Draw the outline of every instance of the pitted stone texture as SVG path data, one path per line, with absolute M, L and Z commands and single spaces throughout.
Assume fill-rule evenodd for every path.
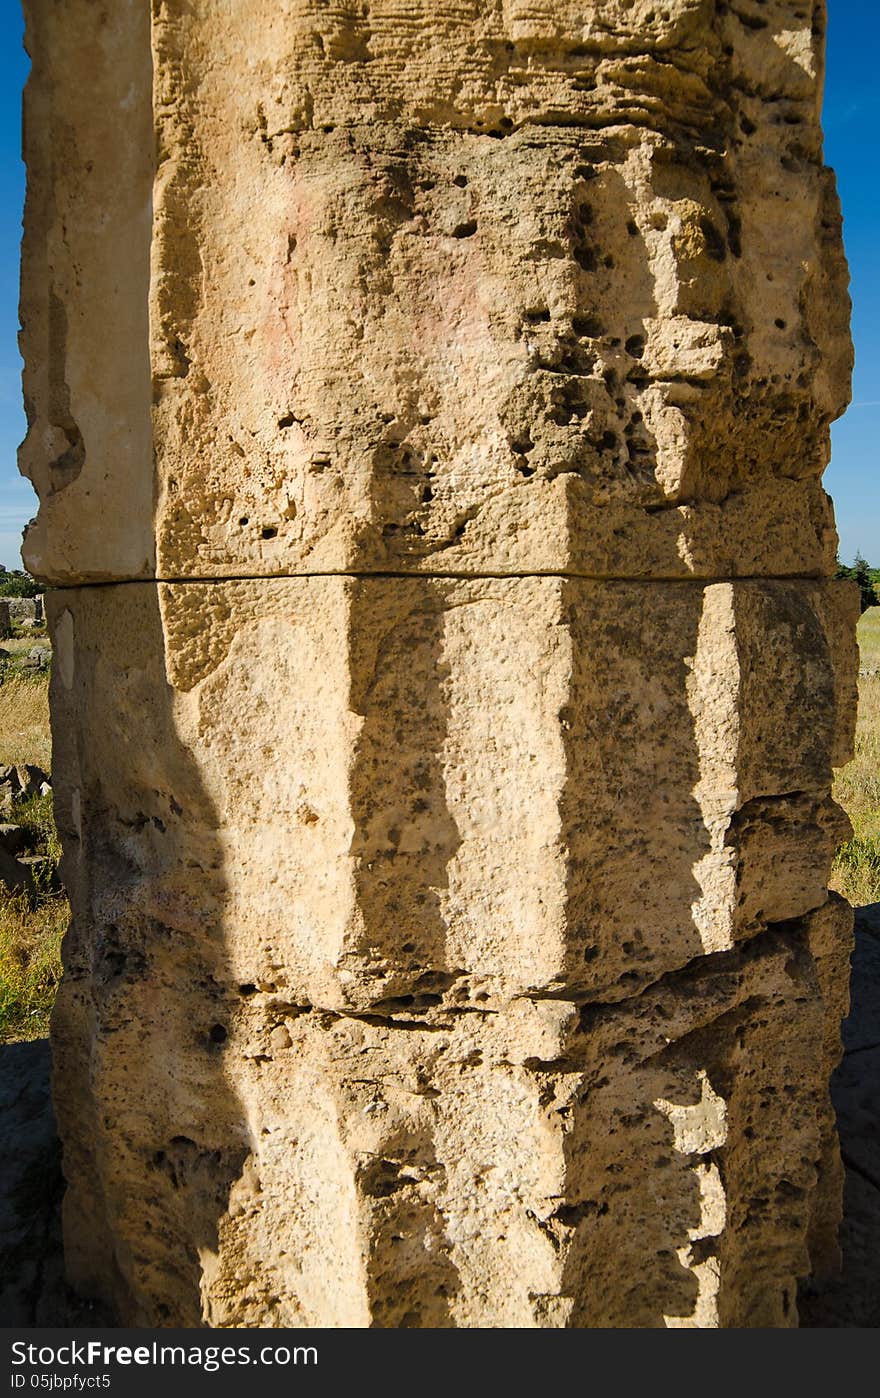
M 396 1014 L 448 1003 L 493 1002 L 536 991 L 620 998 L 704 952 L 724 951 L 769 923 L 798 918 L 825 901 L 830 858 L 849 827 L 828 796 L 832 765 L 847 757 L 854 696 L 850 650 L 838 655 L 852 591 L 833 584 L 601 584 L 562 579 L 433 580 L 318 578 L 68 591 L 51 596 L 59 654 L 53 689 L 59 817 L 66 832 L 82 823 L 82 859 L 66 868 L 77 911 L 87 927 L 111 884 L 123 895 L 113 859 L 125 867 L 128 913 L 186 931 L 196 904 L 206 919 L 237 928 L 227 954 L 238 982 L 277 985 L 295 1002 Z M 176 853 L 189 850 L 200 870 L 197 889 Z M 836 675 L 848 693 L 835 704 Z
M 839 212 L 819 140 L 822 4 L 636 0 L 384 0 L 370 6 L 300 0 L 123 0 L 111 14 L 87 0 L 32 5 L 24 313 L 30 429 L 22 460 L 43 502 L 24 552 L 29 568 L 52 582 L 54 786 L 73 919 L 53 1029 L 72 1280 L 135 1325 L 720 1326 L 794 1324 L 796 1279 L 834 1264 L 841 1174 L 826 1083 L 838 1056 L 851 918 L 825 885 L 846 822 L 830 800 L 831 773 L 850 753 L 855 702 L 855 587 L 832 583 L 835 529 L 821 484 L 830 422 L 845 406 L 851 357 Z
M 243 1097 L 259 1115 L 248 1119 L 261 1147 L 220 1231 L 219 1266 L 204 1290 L 215 1323 L 248 1324 L 237 1281 L 267 1254 L 281 1216 L 261 1200 L 277 1198 L 293 1144 L 311 1133 L 297 1121 L 301 1111 L 346 1182 L 354 1206 L 344 1276 L 357 1279 L 356 1297 L 320 1294 L 328 1279 L 314 1229 L 295 1211 L 305 1239 L 274 1266 L 268 1288 L 278 1297 L 277 1322 L 321 1323 L 330 1302 L 333 1324 L 508 1326 L 796 1325 L 795 1278 L 809 1270 L 805 1233 L 821 1144 L 825 1059 L 804 1063 L 803 1036 L 821 1033 L 823 1006 L 799 928 L 790 939 L 769 937 L 742 959 L 736 952 L 644 993 L 648 999 L 581 1013 L 568 1001 L 518 1002 L 498 1016 L 454 1016 L 449 1028 L 406 1033 L 343 1018 L 317 1028 L 311 1015 L 284 1020 L 290 1047 L 266 1047 L 266 1028 L 250 1041 L 243 1021 L 240 1052 L 290 1064 L 290 1079 L 253 1067 Z M 332 1113 L 312 1105 L 321 1088 L 335 1102 Z M 310 1161 L 305 1158 L 303 1198 L 313 1195 Z M 837 927 L 846 948 L 851 918 L 845 912 Z
M 580 1008 L 570 1000 L 516 1001 L 499 1011 L 455 1011 L 404 1027 L 375 1016 L 345 1016 L 291 1003 L 268 987 L 247 989 L 208 1010 L 223 1015 L 223 1043 L 196 1018 L 185 1025 L 165 999 L 155 956 L 147 966 L 116 965 L 114 983 L 91 1001 L 86 969 L 73 958 L 54 1026 L 61 1082 L 84 1085 L 78 1056 L 87 1033 L 94 1091 L 59 1095 L 62 1129 L 77 1142 L 77 1167 L 67 1199 L 68 1259 L 76 1280 L 112 1300 L 129 1323 L 231 1326 L 782 1326 L 796 1324 L 795 1281 L 809 1272 L 808 1234 L 827 1117 L 828 1060 L 817 1048 L 828 1012 L 807 947 L 810 919 L 674 974 L 622 1004 Z M 838 942 L 847 949 L 851 917 L 837 913 Z
M 40 497 L 39 517 L 27 530 L 28 565 L 37 575 L 62 579 L 148 576 L 155 570 L 153 449 L 149 347 L 149 281 L 154 140 L 152 115 L 149 6 L 141 0 L 118 0 L 99 9 L 82 0 L 57 5 L 27 4 L 26 46 L 33 62 L 24 97 L 24 139 L 28 183 L 22 252 L 21 345 L 24 361 L 23 386 L 29 428 L 18 462 Z
M 819 479 L 828 457 L 828 424 L 847 402 L 849 370 L 846 281 L 833 177 L 822 168 L 817 110 L 821 18 L 794 2 L 719 13 L 699 0 L 672 5 L 386 4 L 364 19 L 358 7 L 170 2 L 155 8 L 152 30 L 157 168 L 128 169 L 148 96 L 148 35 L 120 15 L 127 46 L 98 47 L 102 116 L 75 90 L 39 71 L 31 81 L 35 161 L 63 130 L 69 149 L 60 198 L 43 210 L 37 181 L 29 212 L 32 281 L 105 348 L 104 418 L 76 380 L 83 356 L 56 334 L 48 346 L 52 383 L 69 384 L 67 411 L 83 469 L 45 472 L 45 421 L 55 422 L 52 385 L 33 383 L 36 420 L 22 461 L 46 503 L 25 549 L 32 571 L 62 582 L 150 573 L 169 578 L 351 571 L 512 574 L 547 571 L 606 577 L 820 575 L 832 571 L 837 538 Z M 151 204 L 153 432 L 143 431 L 147 378 L 118 353 L 119 334 L 146 293 L 143 213 Z M 97 137 L 112 154 L 103 168 L 125 188 L 110 278 L 84 170 Z M 73 0 L 40 16 L 39 42 L 62 52 L 94 24 L 92 5 Z M 25 297 L 25 331 L 37 346 L 42 312 Z M 116 510 L 139 545 L 114 549 Z M 83 265 L 96 280 L 86 309 L 75 280 Z M 105 477 L 126 422 L 125 467 Z
M 67 1172 L 66 1233 L 73 1278 L 136 1323 L 383 1325 L 793 1325 L 795 1279 L 810 1272 L 808 1249 L 830 1245 L 837 1176 L 826 1083 L 836 1056 L 850 921 L 823 889 L 839 826 L 826 798 L 832 762 L 845 756 L 849 719 L 834 733 L 835 648 L 852 590 L 831 584 L 596 584 L 564 579 L 320 579 L 68 590 L 49 599 L 59 659 L 53 675 L 58 813 L 75 916 L 55 1023 L 58 1101 Z M 851 656 L 835 661 L 848 686 Z

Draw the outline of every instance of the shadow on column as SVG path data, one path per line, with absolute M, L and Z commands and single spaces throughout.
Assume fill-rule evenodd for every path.
M 248 1151 L 245 1115 L 223 1067 L 237 998 L 227 964 L 223 910 L 227 881 L 216 836 L 217 816 L 202 786 L 196 762 L 177 737 L 172 691 L 165 679 L 162 627 L 155 585 L 131 585 L 51 594 L 51 611 L 58 652 L 52 692 L 57 817 L 64 848 L 62 873 L 75 913 L 63 948 L 65 972 L 53 1018 L 54 1092 L 68 1186 L 63 1208 L 68 1275 L 79 1293 L 112 1304 L 124 1324 L 198 1326 L 203 1323 L 201 1259 L 217 1248 L 217 1224 Z

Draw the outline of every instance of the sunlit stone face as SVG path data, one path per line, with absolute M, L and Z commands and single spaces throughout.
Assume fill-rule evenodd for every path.
M 33 569 L 56 579 L 278 575 L 331 570 L 479 573 L 569 572 L 601 577 L 815 575 L 832 569 L 836 538 L 819 477 L 828 457 L 828 423 L 844 405 L 849 364 L 845 280 L 834 186 L 821 166 L 816 110 L 819 35 L 785 4 L 762 5 L 756 26 L 703 5 L 432 5 L 282 6 L 160 6 L 150 35 L 117 17 L 105 33 L 88 103 L 74 82 L 56 87 L 71 175 L 65 219 L 31 205 L 28 234 L 49 250 L 49 304 L 25 299 L 25 329 L 54 361 L 48 386 L 29 368 L 33 422 L 22 460 L 44 503 L 26 546 Z M 86 20 L 74 9 L 54 21 L 74 56 L 91 42 Z M 155 128 L 155 162 L 132 159 L 132 125 Z M 119 196 L 112 220 L 96 221 L 96 171 Z M 89 524 L 97 495 L 121 523 L 111 531 Z M 125 354 L 126 339 L 149 340 L 152 392 L 145 358 Z
M 696 167 L 663 134 L 622 128 L 607 137 L 569 128 L 526 127 L 504 137 L 381 126 L 303 133 L 281 161 L 260 142 L 238 150 L 261 207 L 272 200 L 272 234 L 256 241 L 235 182 L 199 236 L 203 276 L 219 293 L 182 325 L 170 309 L 176 353 L 160 391 L 160 556 L 166 576 L 190 553 L 211 573 L 233 558 L 257 572 L 401 568 L 407 571 L 577 571 L 623 575 L 719 571 L 737 548 L 768 556 L 781 509 L 807 509 L 811 523 L 786 541 L 787 553 L 827 547 L 827 516 L 817 479 L 825 460 L 826 421 L 809 418 L 802 341 L 816 277 L 809 264 L 780 297 L 771 287 L 774 250 L 765 218 L 753 225 L 718 159 Z M 772 336 L 763 329 L 769 309 L 778 310 Z
M 125 0 L 32 3 L 24 317 L 31 429 L 22 459 L 42 498 L 26 556 L 52 590 L 55 799 L 73 915 L 54 1030 L 70 1276 L 133 1324 L 239 1326 L 792 1326 L 797 1277 L 833 1261 L 841 1174 L 826 1083 L 839 1052 L 851 914 L 827 889 L 828 867 L 845 831 L 829 788 L 851 745 L 855 690 L 854 591 L 831 582 L 836 539 L 819 478 L 848 381 L 845 278 L 832 180 L 822 166 L 817 110 L 822 8 L 800 0 L 356 0 Z

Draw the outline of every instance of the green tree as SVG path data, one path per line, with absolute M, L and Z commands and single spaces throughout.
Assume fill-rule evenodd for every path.
M 24 597 L 31 598 L 43 592 L 45 587 L 38 583 L 27 573 L 22 571 L 9 572 L 0 566 L 0 596 L 11 597 Z
M 854 581 L 859 585 L 861 611 L 864 612 L 867 608 L 880 605 L 880 601 L 876 593 L 872 575 L 878 571 L 871 568 L 861 554 L 857 552 L 852 567 L 842 564 L 839 559 L 835 576 L 839 578 L 846 578 Z

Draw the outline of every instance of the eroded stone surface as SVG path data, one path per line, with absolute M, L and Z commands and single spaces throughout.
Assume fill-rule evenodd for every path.
M 25 260 L 34 270 L 23 306 L 33 423 L 22 459 L 44 502 L 24 552 L 33 571 L 63 582 L 150 574 L 171 578 L 351 571 L 481 573 L 568 572 L 592 576 L 822 575 L 834 566 L 834 521 L 818 480 L 828 458 L 828 424 L 847 402 L 849 358 L 846 280 L 832 176 L 822 167 L 817 112 L 822 20 L 793 2 L 717 10 L 697 0 L 672 6 L 388 3 L 366 17 L 355 6 L 162 4 L 154 14 L 152 98 L 147 20 L 128 3 L 100 21 L 85 0 L 38 12 L 29 30 L 37 53 L 71 52 L 65 74 L 39 67 L 29 87 L 32 182 Z M 152 427 L 143 317 L 149 258 Z M 99 499 L 126 527 L 89 527 Z M 75 60 L 88 48 L 93 79 L 84 89 Z M 156 163 L 151 165 L 146 122 L 155 124 Z
M 603 584 L 552 578 L 474 580 L 314 578 L 210 584 L 67 591 L 53 595 L 54 618 L 68 630 L 54 687 L 62 828 L 84 839 L 76 878 L 86 911 L 112 876 L 100 853 L 116 849 L 130 871 L 131 895 L 147 915 L 188 927 L 194 888 L 176 853 L 198 849 L 200 906 L 218 925 L 236 927 L 229 964 L 240 982 L 282 982 L 292 1001 L 359 1009 L 523 994 L 571 992 L 617 998 L 702 954 L 727 950 L 765 925 L 798 917 L 825 902 L 829 863 L 847 824 L 827 795 L 832 765 L 846 748 L 834 727 L 835 673 L 852 674 L 835 654 L 844 625 L 835 584 Z M 66 686 L 67 648 L 77 657 Z
M 841 825 L 825 794 L 840 748 L 832 720 L 840 593 L 833 584 L 600 584 L 553 578 L 470 580 L 313 578 L 277 581 L 80 589 L 51 595 L 54 630 L 62 640 L 53 685 L 58 807 L 75 918 L 55 1033 L 61 1075 L 74 1091 L 89 1057 L 91 1087 L 59 1110 L 90 1124 L 71 1129 L 67 1158 L 71 1252 L 81 1283 L 108 1285 L 94 1268 L 94 1237 L 126 1238 L 140 1260 L 112 1282 L 114 1304 L 145 1321 L 205 1313 L 217 1324 L 513 1324 L 794 1323 L 792 1277 L 803 1274 L 819 1156 L 828 1153 L 834 1211 L 834 1145 L 824 1076 L 837 1049 L 849 921 L 826 902 L 826 874 Z M 637 1283 L 624 1281 L 626 1231 L 644 1238 L 648 1208 L 671 1161 L 670 1201 L 681 1193 L 722 1230 L 716 1173 L 668 1154 L 672 1112 L 737 1072 L 762 1101 L 803 1092 L 799 1175 L 780 1188 L 799 1227 L 739 1205 L 727 1301 L 702 1251 L 673 1205 L 652 1224 L 663 1259 Z M 579 1227 L 605 1201 L 596 1181 L 617 1172 L 616 1120 L 640 1100 L 655 1161 L 645 1201 L 625 1187 L 607 1224 Z M 754 1062 L 732 1029 L 757 1008 L 747 986 L 771 922 L 789 929 L 771 938 L 783 969 L 793 956 L 810 986 L 806 1000 L 782 979 L 758 1019 Z M 152 1201 L 160 1176 L 169 1191 L 149 1238 L 190 1238 L 190 1253 L 171 1265 L 139 1231 L 145 1196 L 120 1182 L 144 1178 Z M 388 1080 L 401 1081 L 390 1145 L 370 1146 L 354 1128 Z M 758 1292 L 745 1286 L 737 1248 L 754 1249 L 753 1229 L 775 1257 Z M 633 1062 L 675 1055 L 683 1040 L 678 1087 L 652 1065 L 645 1088 L 618 1077 Z M 572 1098 L 617 1065 L 588 1112 L 589 1140 L 571 1140 Z M 259 1190 L 293 1210 L 288 1263 L 275 1212 L 260 1213 L 249 1196 Z M 737 1130 L 732 1143 L 755 1190 L 769 1163 Z M 281 1133 L 280 1156 L 263 1166 L 263 1112 Z M 623 1158 L 645 1162 L 634 1117 L 618 1143 Z M 420 1186 L 398 1220 L 371 1202 Z M 479 1122 L 482 1155 L 467 1185 L 465 1143 Z M 592 1183 L 575 1189 L 568 1159 L 574 1149 Z M 419 1199 L 457 1161 L 449 1192 Z M 162 1084 L 145 1125 L 145 1074 Z M 775 693 L 788 718 L 784 743 L 767 696 Z M 262 1169 L 285 1172 L 286 1185 L 256 1186 Z M 261 1248 L 275 1270 L 254 1291 Z M 348 1251 L 336 1245 L 342 1217 L 353 1232 Z M 690 1038 L 709 1023 L 713 1029 L 694 1057 Z M 792 1152 L 793 1115 L 775 1150 Z M 548 1179 L 521 1194 L 542 1159 Z M 561 1117 L 547 1125 L 546 1103 L 559 1097 Z M 335 1219 L 332 1266 L 322 1229 Z M 365 1228 L 377 1255 L 357 1251 Z M 408 1240 L 399 1260 L 388 1230 Z M 317 1190 L 311 1225 L 300 1213 Z
M 827 870 L 846 823 L 830 799 L 831 768 L 848 760 L 855 703 L 854 588 L 828 582 L 837 540 L 820 477 L 849 384 L 846 281 L 833 176 L 822 167 L 818 115 L 822 7 L 773 3 L 386 3 L 370 6 L 176 0 L 103 12 L 73 0 L 35 10 L 24 313 L 31 425 L 22 460 L 43 501 L 25 548 L 29 567 L 62 587 L 51 595 L 56 806 L 74 915 L 54 1025 L 68 1267 L 75 1285 L 136 1325 L 696 1326 L 795 1325 L 797 1280 L 834 1267 L 842 1174 L 827 1087 L 845 1007 L 850 911 L 827 893 Z
M 117 1304 L 143 1324 L 205 1316 L 213 1325 L 283 1324 L 366 1325 L 783 1325 L 796 1323 L 794 1279 L 809 1272 L 808 1229 L 824 1122 L 826 1059 L 804 1048 L 822 1038 L 823 1003 L 804 936 L 808 921 L 682 971 L 619 1006 L 581 1007 L 567 1000 L 513 1001 L 500 1010 L 449 1005 L 422 1019 L 338 1014 L 297 1004 L 267 985 L 191 1005 L 186 1033 L 161 985 L 157 945 L 137 972 L 130 962 L 98 990 L 99 1016 L 92 1042 L 103 1120 L 89 1113 L 68 1201 L 70 1259 L 78 1280 L 95 1283 L 94 1227 L 124 1248 L 124 1279 L 113 1280 Z M 55 1033 L 63 1064 L 78 1026 L 83 988 L 74 963 Z M 170 1037 L 176 1046 L 173 1074 L 166 1063 Z M 69 1113 L 89 1110 L 82 1100 L 68 1102 Z M 837 926 L 845 946 L 849 914 Z
M 77 0 L 60 6 L 37 3 L 26 7 L 26 44 L 33 64 L 24 99 L 24 139 L 28 184 L 22 254 L 21 343 L 25 364 L 23 384 L 29 431 L 18 460 L 40 497 L 39 519 L 28 529 L 27 564 L 38 575 L 54 579 L 142 576 L 154 572 L 152 439 L 148 301 L 153 157 L 149 13 L 142 0 L 120 0 L 97 14 L 91 4 Z

